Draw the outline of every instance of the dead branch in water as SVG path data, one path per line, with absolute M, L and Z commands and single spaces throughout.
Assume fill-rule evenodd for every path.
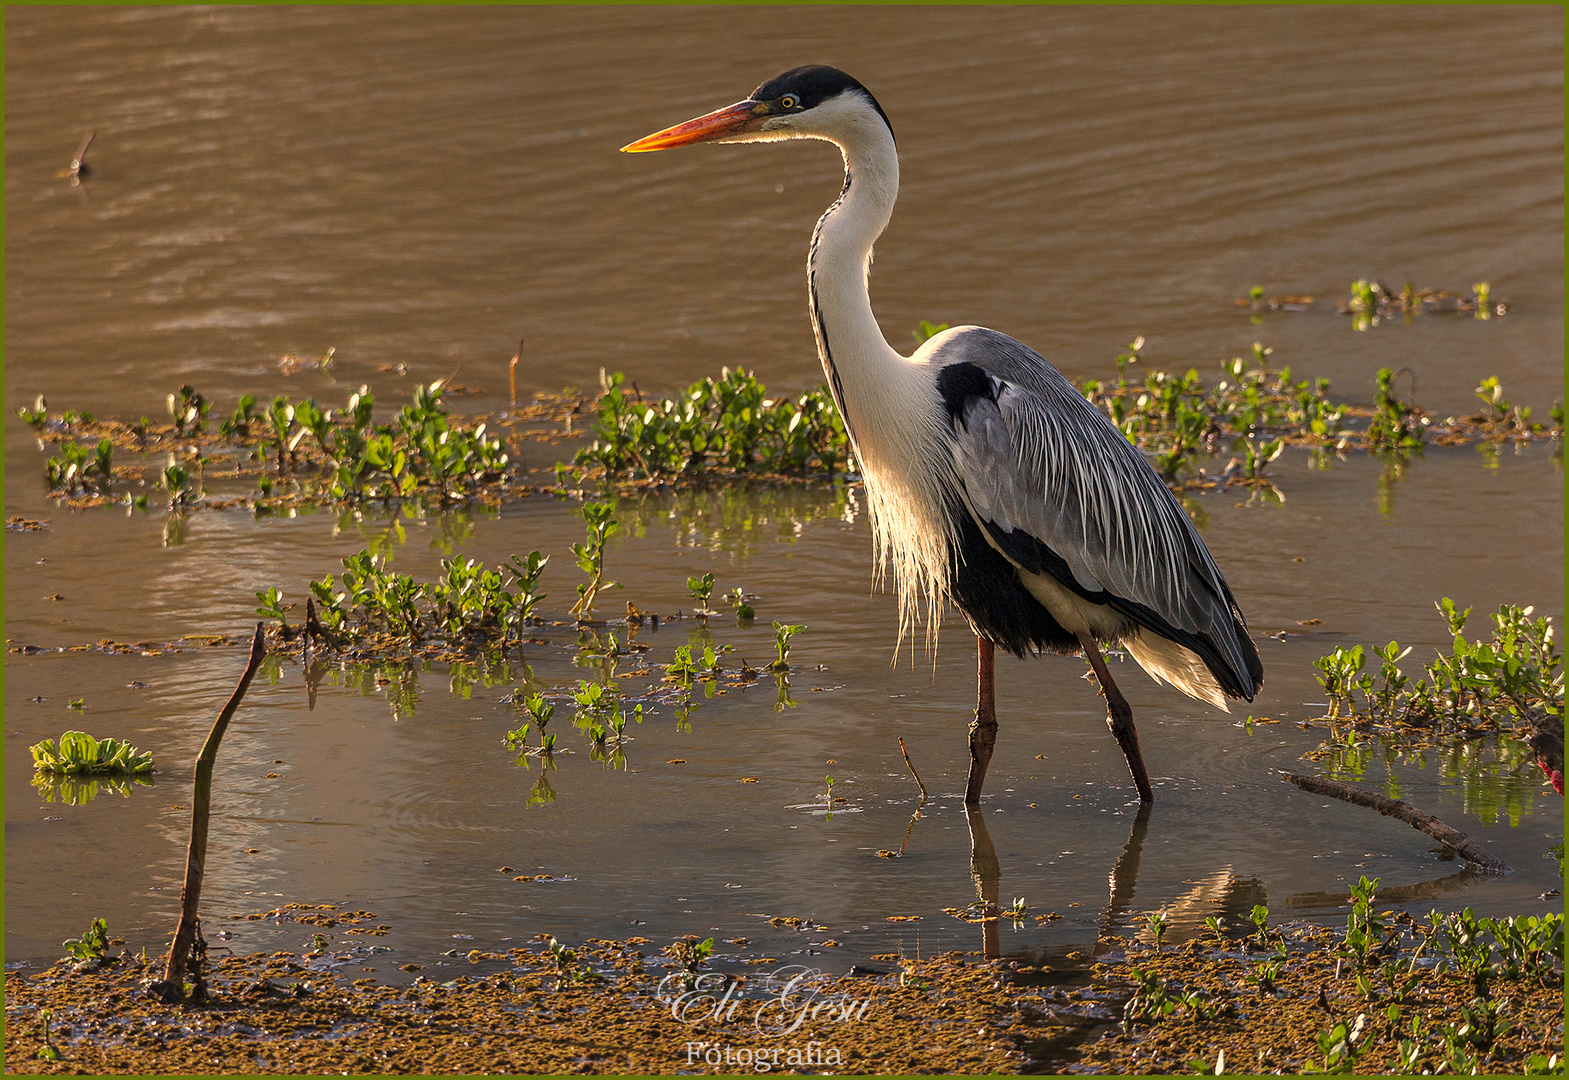
M 204 873 L 213 770 L 217 751 L 226 727 L 244 696 L 266 653 L 263 624 L 257 623 L 248 663 L 230 698 L 218 716 L 197 759 L 194 772 L 191 833 L 185 877 L 181 893 L 181 914 L 165 970 L 162 992 L 167 999 L 178 1000 L 184 996 L 183 986 L 187 963 L 199 936 L 198 908 Z
M 1300 788 L 1314 794 L 1325 795 L 1365 807 L 1404 822 L 1438 840 L 1474 866 L 1489 873 L 1501 874 L 1511 871 L 1509 866 L 1473 841 L 1465 834 L 1447 825 L 1437 818 L 1406 803 L 1346 782 L 1282 772 L 1281 776 Z
M 921 793 L 923 803 L 927 800 L 928 794 L 921 780 L 912 763 L 906 747 L 903 738 L 899 737 L 899 741 L 907 766 L 916 780 Z

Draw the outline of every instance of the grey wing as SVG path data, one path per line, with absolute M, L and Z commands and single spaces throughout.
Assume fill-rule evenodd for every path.
M 1140 624 L 1197 652 L 1229 693 L 1252 699 L 1263 671 L 1232 593 L 1188 516 L 1138 450 L 1043 358 L 1012 338 L 979 328 L 955 335 L 938 350 L 939 385 L 953 421 L 955 470 L 969 507 L 993 541 L 1015 565 L 1051 575 L 1085 599 L 1115 607 Z M 970 365 L 986 374 L 983 384 L 956 365 Z

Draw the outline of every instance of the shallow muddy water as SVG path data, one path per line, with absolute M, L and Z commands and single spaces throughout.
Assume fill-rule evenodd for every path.
M 1541 419 L 1563 390 L 1562 13 L 1551 9 L 726 9 L 22 9 L 6 18 L 6 513 L 50 521 L 45 531 L 6 536 L 6 636 L 12 649 L 247 633 L 257 590 L 275 584 L 294 597 L 390 525 L 326 512 L 258 521 L 243 511 L 193 512 L 176 544 L 163 513 L 66 512 L 43 497 L 43 453 L 14 410 L 43 392 L 53 407 L 161 417 L 166 393 L 190 382 L 228 411 L 240 392 L 340 402 L 365 381 L 388 408 L 421 380 L 450 376 L 484 392 L 452 402 L 464 414 L 506 406 L 506 360 L 526 338 L 519 393 L 594 385 L 603 365 L 658 393 L 741 362 L 779 391 L 819 382 L 800 274 L 807 235 L 841 180 L 827 147 L 716 148 L 633 158 L 613 151 L 635 137 L 733 100 L 788 65 L 832 61 L 867 82 L 891 116 L 903 156 L 904 197 L 878 253 L 872 296 L 895 344 L 921 320 L 987 323 L 1033 344 L 1072 378 L 1112 376 L 1111 356 L 1139 333 L 1151 366 L 1216 368 L 1260 339 L 1300 376 L 1332 378 L 1336 395 L 1367 402 L 1376 368 L 1409 369 L 1413 398 L 1439 416 L 1471 411 L 1473 386 L 1490 374 Z M 771 677 L 702 701 L 683 731 L 667 705 L 632 730 L 625 771 L 604 770 L 560 709 L 553 801 L 529 805 L 541 768 L 519 769 L 500 739 L 520 718 L 502 699 L 524 672 L 423 671 L 413 708 L 359 673 L 327 672 L 313 695 L 290 660 L 256 683 L 222 746 L 204 908 L 214 946 L 298 946 L 307 929 L 226 919 L 296 900 L 369 909 L 393 926 L 377 974 L 534 935 L 750 938 L 722 951 L 843 969 L 873 953 L 980 947 L 980 931 L 941 912 L 972 901 L 971 828 L 960 805 L 974 644 L 951 618 L 938 657 L 893 665 L 894 600 L 870 589 L 870 534 L 855 489 L 821 487 L 624 500 L 602 610 L 689 608 L 685 577 L 706 571 L 758 594 L 756 628 L 715 617 L 706 630 L 755 666 L 772 657 L 771 619 L 800 623 L 786 708 Z M 1561 883 L 1545 849 L 1562 836 L 1562 803 L 1531 769 L 1484 783 L 1485 767 L 1395 764 L 1401 797 L 1463 829 L 1517 869 L 1502 879 L 1459 878 L 1424 835 L 1368 811 L 1307 796 L 1277 778 L 1324 738 L 1312 661 L 1340 644 L 1445 646 L 1440 595 L 1485 613 L 1508 601 L 1563 619 L 1562 467 L 1540 443 L 1490 460 L 1473 449 L 1429 449 L 1390 487 L 1360 454 L 1320 471 L 1291 450 L 1273 466 L 1285 503 L 1250 503 L 1234 489 L 1200 496 L 1205 536 L 1247 613 L 1267 668 L 1261 698 L 1224 716 L 1121 667 L 1159 800 L 1145 825 L 1081 661 L 1055 658 L 999 666 L 1000 735 L 982 815 L 1001 864 L 1001 896 L 1065 918 L 1001 932 L 1006 955 L 1060 955 L 1166 905 L 1179 932 L 1216 913 L 1324 914 L 1359 873 L 1432 892 L 1410 904 L 1525 912 Z M 176 912 L 193 755 L 243 665 L 242 648 L 196 648 L 154 656 L 6 654 L 6 961 L 50 959 L 97 915 L 134 946 L 158 950 Z M 534 497 L 492 511 L 405 518 L 394 567 L 428 581 L 453 552 L 493 563 L 534 548 L 551 555 L 544 609 L 562 619 L 577 581 L 568 546 L 583 535 L 575 504 Z M 156 755 L 158 784 L 75 808 L 37 798 L 27 746 L 71 727 L 127 738 Z M 1356 334 L 1331 303 L 1367 276 L 1459 291 L 1485 279 L 1511 311 L 1490 321 L 1429 316 Z M 537 682 L 563 688 L 579 678 L 576 632 L 558 625 L 522 652 Z M 1232 302 L 1251 286 L 1318 297 L 1311 310 L 1250 317 Z M 704 630 L 683 619 L 637 635 L 657 663 Z M 76 187 L 57 175 L 90 129 L 92 177 Z M 284 376 L 279 358 L 331 349 L 332 368 Z M 933 798 L 911 826 L 919 796 L 898 749 L 901 735 Z M 820 930 L 774 929 L 758 915 L 809 917 Z M 828 774 L 844 809 L 817 814 Z M 1518 811 L 1490 821 L 1502 791 Z

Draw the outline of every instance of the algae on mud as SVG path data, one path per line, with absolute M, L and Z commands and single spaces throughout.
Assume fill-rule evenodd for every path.
M 43 972 L 6 974 L 6 1057 L 15 1073 L 499 1073 L 843 1072 L 872 1074 L 1014 1072 L 1119 1073 L 1215 1071 L 1217 1053 L 1225 1053 L 1228 1071 L 1460 1071 L 1550 1071 L 1562 1042 L 1562 919 L 1476 920 L 1467 912 L 1422 922 L 1405 913 L 1375 912 L 1375 881 L 1356 888 L 1346 932 L 1302 923 L 1226 933 L 1169 947 L 1104 934 L 1091 971 L 1072 965 L 1060 971 L 950 952 L 924 960 L 895 954 L 872 959 L 898 963 L 834 979 L 792 969 L 703 973 L 710 959 L 694 934 L 664 950 L 668 961 L 645 961 L 646 938 L 591 939 L 570 950 L 552 938 L 542 948 L 461 954 L 477 972 L 437 983 L 422 975 L 403 987 L 345 974 L 349 961 L 372 973 L 389 949 L 373 944 L 352 949 L 353 960 L 324 966 L 323 949 L 231 956 L 212 962 L 205 1005 L 169 1006 L 142 989 L 153 968 L 128 952 L 108 962 L 61 962 Z M 385 935 L 370 912 L 324 911 L 298 904 L 268 914 L 352 934 Z
M 145 995 L 138 985 L 146 973 L 134 958 L 78 974 L 65 962 L 35 975 L 6 974 L 6 1057 L 9 1071 L 21 1073 L 431 1073 L 654 1074 L 737 1071 L 736 1054 L 770 1062 L 769 1072 L 820 1072 L 833 1050 L 841 1072 L 1014 1072 L 1028 1060 L 1008 1031 L 1015 1023 L 1016 990 L 1001 965 L 969 963 L 958 953 L 907 965 L 901 975 L 849 976 L 816 984 L 816 993 L 866 1005 L 858 1023 L 809 1009 L 785 1039 L 763 1037 L 754 1023 L 761 1000 L 695 1024 L 679 1021 L 659 990 L 667 970 L 647 964 L 635 943 L 595 939 L 567 960 L 549 947 L 469 957 L 478 965 L 504 968 L 484 975 L 396 987 L 314 970 L 299 955 L 278 953 L 226 958 L 212 965 L 209 1005 L 170 1008 Z M 575 981 L 560 968 L 591 960 L 602 982 Z M 39 1057 L 46 1021 L 61 1060 Z M 788 1065 L 791 1050 L 812 1053 L 810 1067 Z M 715 1067 L 703 1055 L 729 1047 L 730 1055 Z M 756 972 L 726 980 L 739 986 L 760 980 Z

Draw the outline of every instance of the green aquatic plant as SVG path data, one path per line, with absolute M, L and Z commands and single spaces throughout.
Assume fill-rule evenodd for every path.
M 251 426 L 262 418 L 255 410 L 257 399 L 253 394 L 245 393 L 240 396 L 234 411 L 229 419 L 219 422 L 219 433 L 225 437 L 243 442 L 251 436 Z
M 1366 1026 L 1366 1014 L 1358 1014 L 1354 1022 L 1339 1021 L 1326 1031 L 1320 1033 L 1315 1037 L 1322 1056 L 1322 1064 L 1307 1063 L 1303 1071 L 1308 1074 L 1349 1074 L 1353 1072 L 1356 1059 L 1360 1052 L 1359 1044 Z
M 1491 426 L 1499 436 L 1506 437 L 1513 432 L 1527 432 L 1531 430 L 1530 417 L 1532 410 L 1528 407 L 1513 405 L 1503 397 L 1503 389 L 1498 377 L 1488 377 L 1475 389 L 1475 395 L 1484 405 L 1483 422 Z M 1555 425 L 1561 428 L 1561 422 L 1555 417 Z
M 1380 879 L 1374 878 L 1370 880 L 1364 875 L 1351 890 L 1352 908 L 1341 943 L 1342 954 L 1359 968 L 1367 966 L 1389 943 L 1386 939 L 1389 929 L 1383 914 L 1375 913 L 1372 904 Z
M 99 495 L 107 493 L 113 480 L 113 443 L 105 437 L 90 448 L 84 445 L 68 442 L 60 444 L 60 456 L 48 458 L 45 467 L 46 478 L 51 493 L 70 495 Z
M 1240 452 L 1243 469 L 1232 483 L 1260 480 L 1264 467 L 1288 441 L 1313 446 L 1339 444 L 1349 406 L 1329 400 L 1329 380 L 1295 380 L 1289 367 L 1271 368 L 1271 349 L 1255 341 L 1249 357 L 1233 357 L 1222 364 L 1221 379 L 1210 388 L 1193 368 L 1182 374 L 1146 367 L 1143 384 L 1133 385 L 1126 378 L 1129 365 L 1140 361 L 1143 338 L 1138 338 L 1116 357 L 1118 376 L 1112 387 L 1090 379 L 1079 388 L 1133 442 L 1152 455 L 1157 470 L 1172 486 L 1195 482 L 1196 458 L 1230 445 Z
M 1167 928 L 1167 922 L 1164 911 L 1149 912 L 1146 917 L 1146 928 L 1155 944 L 1156 952 L 1160 951 L 1163 937 Z
M 169 494 L 169 505 L 172 510 L 186 505 L 198 497 L 200 493 L 194 484 L 188 471 L 178 463 L 170 463 L 161 473 L 161 487 Z
M 36 397 L 33 407 L 22 406 L 17 409 L 17 413 L 21 419 L 35 429 L 41 431 L 45 426 L 48 419 L 48 410 L 45 396 L 41 394 Z
M 242 442 L 258 439 L 260 454 L 271 453 L 277 473 L 300 477 L 303 494 L 311 501 L 354 505 L 370 500 L 390 501 L 429 495 L 443 505 L 466 501 L 507 478 L 512 465 L 501 438 L 490 434 L 484 422 L 471 426 L 455 423 L 445 406 L 442 382 L 416 385 L 411 400 L 388 424 L 374 423 L 374 396 L 365 384 L 350 394 L 343 409 L 322 408 L 313 398 L 295 402 L 285 395 L 276 396 L 263 412 L 256 412 L 254 396 L 243 395 L 232 417 L 218 426 L 223 437 Z M 269 497 L 275 484 L 264 476 L 263 497 Z
M 308 583 L 318 622 L 340 646 L 386 634 L 411 643 L 436 638 L 457 644 L 487 642 L 503 644 L 522 636 L 523 629 L 537 618 L 534 611 L 544 595 L 537 586 L 549 558 L 533 550 L 526 556 L 514 555 L 498 568 L 488 569 L 476 561 L 457 556 L 439 561 L 443 574 L 434 582 L 416 582 L 412 576 L 387 570 L 385 554 L 367 548 L 343 559 L 344 572 L 336 579 L 331 575 Z M 278 620 L 283 638 L 292 639 L 302 629 L 289 626 L 283 591 L 274 586 L 256 592 L 258 616 Z
M 46 739 L 30 747 L 35 770 L 66 776 L 77 776 L 99 774 L 150 774 L 153 770 L 153 757 L 125 741 L 113 738 L 97 739 L 82 731 L 66 731 L 57 743 L 51 739 Z
M 1534 608 L 1504 604 L 1493 616 L 1492 641 L 1468 640 L 1463 633 L 1472 609 L 1459 610 L 1447 596 L 1435 604 L 1454 638 L 1449 654 L 1440 653 L 1424 668 L 1424 677 L 1412 682 L 1397 665 L 1412 650 L 1393 642 L 1373 652 L 1380 662 L 1379 678 L 1362 670 L 1367 660 L 1362 645 L 1340 649 L 1314 662 L 1330 700 L 1331 716 L 1352 715 L 1402 724 L 1428 727 L 1442 723 L 1504 727 L 1532 724 L 1547 716 L 1562 716 L 1563 688 L 1562 658 L 1555 644 L 1551 618 L 1532 618 Z
M 739 474 L 832 474 L 844 470 L 849 452 L 848 438 L 826 387 L 820 387 L 792 400 L 769 399 L 764 386 L 745 370 L 724 368 L 718 379 L 700 379 L 675 398 L 646 403 L 639 392 L 627 390 L 623 373 L 601 374 L 601 395 L 594 409 L 594 442 L 576 454 L 573 463 L 614 480 L 643 480 L 697 476 L 717 467 Z
M 715 938 L 699 939 L 696 935 L 688 934 L 678 939 L 663 949 L 663 953 L 670 957 L 683 975 L 694 976 L 703 968 L 707 966 L 714 949 Z
M 1408 326 L 1421 313 L 1469 314 L 1480 321 L 1507 314 L 1508 305 L 1495 299 L 1487 282 L 1473 284 L 1469 293 L 1456 293 L 1428 287 L 1418 288 L 1408 281 L 1398 293 L 1377 280 L 1360 279 L 1352 283 L 1348 298 L 1337 306 L 1341 314 L 1351 316 L 1354 331 L 1365 331 L 1385 320 L 1399 319 Z
M 585 503 L 580 512 L 587 526 L 587 539 L 585 543 L 571 545 L 578 566 L 589 578 L 587 583 L 577 586 L 578 601 L 570 610 L 583 622 L 592 621 L 594 600 L 602 589 L 623 587 L 618 583 L 603 578 L 604 549 L 609 539 L 617 530 L 613 503 Z
M 715 582 L 714 574 L 710 571 L 700 576 L 692 576 L 687 578 L 687 587 L 690 594 L 697 606 L 697 614 L 703 615 L 708 613 L 708 606 Z
M 189 385 L 182 385 L 177 391 L 167 396 L 167 407 L 174 423 L 174 429 L 177 436 L 201 434 L 207 416 L 211 408 L 211 402 Z
M 101 960 L 107 957 L 110 945 L 106 919 L 96 918 L 85 932 L 79 938 L 67 939 L 63 944 L 69 955 L 79 961 Z
M 743 623 L 748 623 L 755 618 L 755 610 L 747 600 L 756 598 L 747 596 L 739 586 L 724 594 L 724 599 L 731 604 L 735 611 L 738 622 Z
M 806 625 L 791 625 L 775 620 L 772 625 L 775 633 L 777 656 L 776 660 L 767 665 L 765 670 L 777 673 L 782 673 L 790 670 L 787 660 L 791 647 L 791 638 L 808 628 Z
M 1400 400 L 1393 389 L 1394 372 L 1388 368 L 1381 368 L 1376 375 L 1375 411 L 1368 428 L 1367 435 L 1371 451 L 1383 453 L 1407 454 L 1421 449 L 1424 441 L 1424 416 L 1421 409 Z
M 259 602 L 254 612 L 264 619 L 272 618 L 278 620 L 283 631 L 288 635 L 289 629 L 286 612 L 295 605 L 283 603 L 283 592 L 274 585 L 264 590 L 258 590 L 255 594 Z

